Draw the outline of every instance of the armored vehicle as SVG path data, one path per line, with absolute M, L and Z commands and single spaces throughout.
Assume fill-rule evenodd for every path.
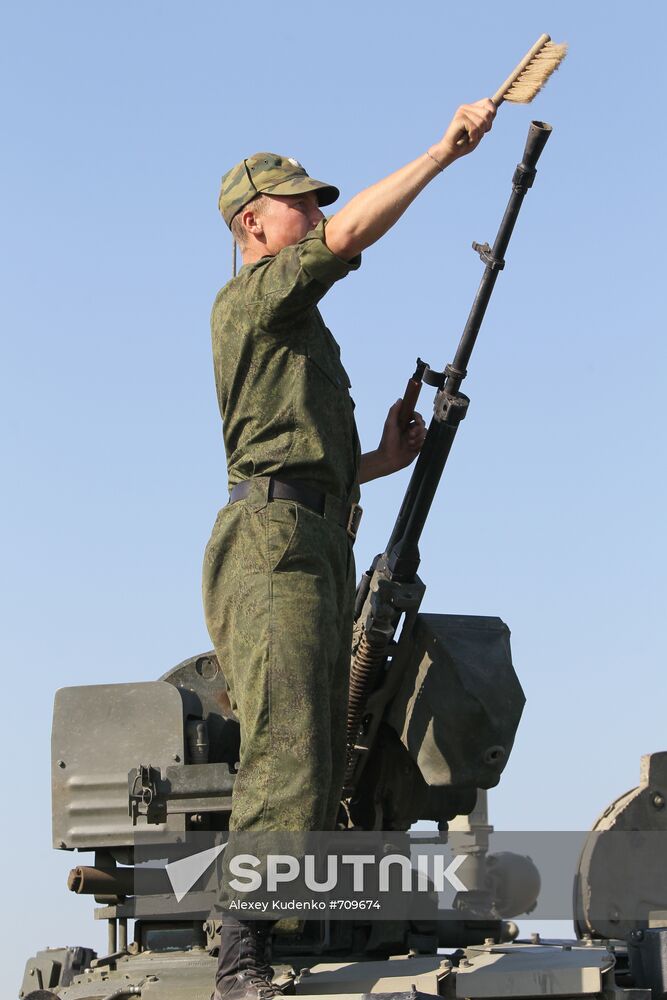
M 272 943 L 276 978 L 286 993 L 302 996 L 360 996 L 480 998 L 628 996 L 628 1000 L 656 1000 L 667 992 L 667 890 L 661 845 L 667 823 L 667 752 L 643 759 L 640 785 L 613 803 L 581 846 L 579 863 L 556 880 L 572 884 L 577 939 L 569 942 L 519 941 L 514 917 L 533 911 L 548 882 L 548 873 L 521 850 L 495 850 L 484 792 L 497 784 L 509 757 L 525 700 L 512 664 L 509 628 L 497 617 L 419 613 L 425 587 L 418 575 L 420 537 L 458 427 L 470 401 L 459 390 L 522 203 L 535 178 L 537 160 L 551 132 L 550 126 L 535 121 L 512 181 L 512 193 L 494 244 L 472 244 L 486 267 L 454 360 L 440 373 L 419 361 L 404 398 L 408 420 L 422 381 L 437 388 L 433 419 L 389 541 L 359 584 L 355 613 L 348 723 L 348 762 L 337 836 L 347 837 L 354 852 L 360 835 L 376 837 L 391 852 L 415 823 L 429 822 L 438 830 L 426 835 L 433 858 L 442 857 L 443 845 L 457 854 L 443 871 L 456 893 L 446 900 L 432 869 L 418 871 L 402 892 L 403 909 L 376 912 L 377 893 L 337 913 L 330 901 L 321 913 L 295 908 L 277 922 Z M 85 947 L 49 948 L 28 960 L 19 995 L 23 1000 L 207 1000 L 211 996 L 220 926 L 215 889 L 226 843 L 239 747 L 239 727 L 228 698 L 224 669 L 211 651 L 181 662 L 156 681 L 64 688 L 56 695 L 52 736 L 53 847 L 65 851 L 94 852 L 93 864 L 73 866 L 68 878 L 69 890 L 96 898 L 95 918 L 108 922 L 108 946 L 104 955 Z M 422 891 L 431 908 L 417 906 Z

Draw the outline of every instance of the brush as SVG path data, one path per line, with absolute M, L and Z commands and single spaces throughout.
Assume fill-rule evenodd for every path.
M 567 52 L 567 44 L 552 42 L 548 34 L 543 34 L 533 46 L 502 85 L 491 98 L 497 107 L 505 100 L 514 103 L 530 103 L 564 59 Z
M 496 92 L 491 99 L 497 107 L 504 101 L 526 104 L 531 102 L 563 60 L 567 52 L 567 44 L 552 42 L 549 34 L 543 34 L 536 42 Z M 465 134 L 457 141 L 457 145 L 465 144 L 467 139 Z

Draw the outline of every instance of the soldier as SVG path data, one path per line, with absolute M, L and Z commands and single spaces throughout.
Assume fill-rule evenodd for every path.
M 357 195 L 327 221 L 320 210 L 338 198 L 337 188 L 310 177 L 296 159 L 260 152 L 232 168 L 223 178 L 218 205 L 242 252 L 243 268 L 218 294 L 211 312 L 214 368 L 228 464 L 230 502 L 219 512 L 204 558 L 203 591 L 206 620 L 240 722 L 241 745 L 230 829 L 234 831 L 330 830 L 335 824 L 344 773 L 347 696 L 355 577 L 352 545 L 358 519 L 359 484 L 401 469 L 414 460 L 425 438 L 424 422 L 417 413 L 405 432 L 398 427 L 400 400 L 389 409 L 378 448 L 361 455 L 347 378 L 337 346 L 316 305 L 331 286 L 360 265 L 360 254 L 392 227 L 423 188 L 453 161 L 473 150 L 491 126 L 496 109 L 490 100 L 460 106 L 442 138 L 412 162 Z M 235 921 L 227 911 L 224 917 L 214 1000 L 263 1000 L 278 995 L 264 952 L 269 924 Z

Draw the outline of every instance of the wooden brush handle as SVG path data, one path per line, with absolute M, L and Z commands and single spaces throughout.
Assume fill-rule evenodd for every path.
M 551 40 L 549 35 L 544 33 L 540 37 L 491 98 L 492 102 L 498 107 L 503 103 L 505 95 L 537 53 L 543 48 L 545 44 Z M 468 142 L 467 134 L 464 130 L 456 144 L 459 148 Z

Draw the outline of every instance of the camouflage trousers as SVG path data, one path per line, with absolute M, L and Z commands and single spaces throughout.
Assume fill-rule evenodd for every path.
M 349 667 L 355 578 L 353 552 L 344 528 L 292 501 L 268 500 L 268 479 L 257 479 L 246 499 L 227 506 L 219 512 L 205 555 L 203 577 L 204 606 L 208 629 L 230 689 L 232 705 L 239 718 L 241 734 L 240 765 L 234 788 L 230 829 L 236 831 L 333 829 L 344 776 Z

